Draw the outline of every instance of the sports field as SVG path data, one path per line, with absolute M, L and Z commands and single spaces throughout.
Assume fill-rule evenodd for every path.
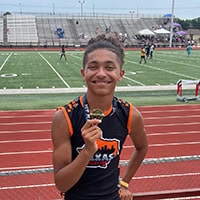
M 82 93 L 85 89 L 85 85 L 80 75 L 80 70 L 82 66 L 82 61 L 83 51 L 67 51 L 67 61 L 63 60 L 59 60 L 60 55 L 59 50 L 55 51 L 29 51 L 0 51 L 0 100 L 0 110 L 5 109 L 21 109 L 20 104 L 23 104 L 22 109 L 31 109 L 31 105 L 35 108 L 52 108 L 57 105 L 55 102 L 63 104 L 63 99 L 64 97 L 64 102 L 72 99 L 76 95 L 71 93 L 72 92 Z M 189 80 L 200 80 L 200 50 L 193 50 L 191 57 L 187 57 L 185 49 L 172 51 L 166 50 L 155 50 L 153 59 L 149 59 L 146 64 L 139 64 L 140 56 L 140 49 L 136 50 L 130 50 L 125 52 L 125 64 L 124 62 L 125 75 L 123 81 L 118 83 L 119 91 L 118 96 L 123 97 L 130 101 L 134 101 L 134 104 L 139 105 L 166 104 L 176 104 L 176 84 L 179 79 Z M 29 95 L 25 94 L 26 89 L 32 89 L 35 94 Z M 11 90 L 12 95 L 1 95 L 10 93 L 10 89 L 17 89 L 15 90 Z M 16 90 L 22 95 L 15 94 Z M 190 91 L 191 95 L 193 95 L 194 91 Z M 54 94 L 46 94 L 52 92 L 52 89 Z M 145 87 L 148 91 L 143 91 Z M 13 106 L 13 102 L 15 102 L 15 107 Z M 157 89 L 149 89 L 151 87 Z M 66 90 L 69 93 L 66 95 Z M 45 94 L 39 94 L 44 93 L 45 88 Z

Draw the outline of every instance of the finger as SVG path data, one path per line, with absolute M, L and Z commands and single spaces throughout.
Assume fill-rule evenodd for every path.
M 102 130 L 97 126 L 92 126 L 89 128 L 88 129 L 89 134 L 90 132 L 90 136 L 98 135 L 101 136 L 102 134 Z
M 84 132 L 82 132 L 82 135 L 86 145 L 88 145 L 92 143 L 94 143 L 99 139 L 101 138 L 101 130 L 97 129 L 93 129 L 95 130 Z
M 99 123 L 103 122 L 99 119 L 95 119 L 97 118 L 90 120 L 89 120 L 93 127 L 94 126 L 96 125 L 96 127 Z
M 88 128 L 92 126 L 97 125 L 102 122 L 100 121 L 102 120 L 97 119 L 94 119 L 90 120 L 86 121 L 86 122 L 83 127 L 86 128 Z
M 93 123 L 87 123 L 87 124 L 83 126 L 81 130 L 82 134 L 83 137 L 86 138 L 92 138 L 90 137 L 94 138 L 93 137 L 97 139 L 101 137 L 102 130 L 96 125 L 91 125 Z M 91 126 L 88 127 L 88 124 Z

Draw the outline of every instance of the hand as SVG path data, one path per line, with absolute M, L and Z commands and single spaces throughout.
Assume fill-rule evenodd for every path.
M 84 140 L 85 144 L 85 148 L 84 148 L 88 153 L 89 155 L 93 155 L 98 149 L 98 147 L 96 141 L 101 138 L 102 131 L 98 126 L 99 123 L 101 123 L 101 120 L 95 119 L 91 119 L 93 120 L 88 120 L 84 125 L 81 130 L 82 136 Z
M 127 189 L 123 187 L 120 187 L 119 192 L 119 196 L 121 200 L 132 200 L 133 198 L 133 194 Z

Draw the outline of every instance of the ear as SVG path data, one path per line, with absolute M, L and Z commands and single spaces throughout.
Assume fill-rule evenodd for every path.
M 125 72 L 126 71 L 122 70 L 120 71 L 120 75 L 118 79 L 119 82 L 122 81 L 123 75 L 124 77 Z
M 85 80 L 85 70 L 83 68 L 80 70 L 83 80 Z

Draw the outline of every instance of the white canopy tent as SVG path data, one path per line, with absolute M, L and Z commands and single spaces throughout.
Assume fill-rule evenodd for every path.
M 140 35 L 149 35 L 150 36 L 155 35 L 155 33 L 148 29 L 144 29 L 142 30 L 141 30 L 137 33 Z
M 159 34 L 170 34 L 170 31 L 167 30 L 163 28 L 155 30 L 154 29 L 154 33 Z

